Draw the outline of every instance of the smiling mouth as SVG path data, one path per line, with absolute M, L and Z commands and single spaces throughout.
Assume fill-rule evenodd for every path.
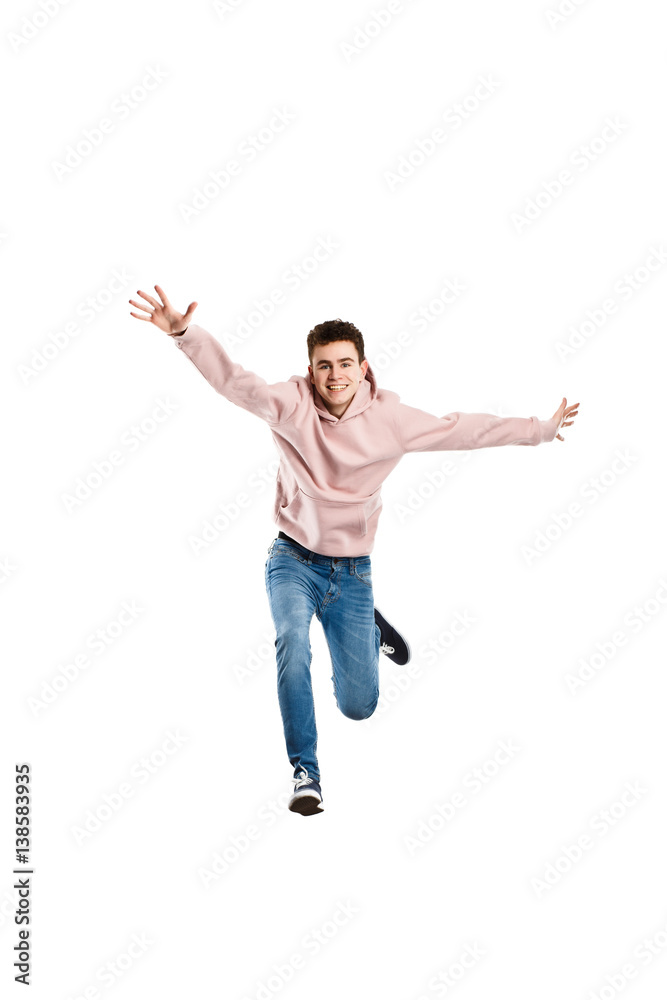
M 336 392 L 337 391 L 341 391 L 347 388 L 349 386 L 345 385 L 329 385 L 331 386 L 327 386 L 328 390 Z

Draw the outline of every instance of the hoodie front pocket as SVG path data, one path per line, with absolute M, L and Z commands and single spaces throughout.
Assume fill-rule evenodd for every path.
M 366 535 L 368 530 L 368 519 L 382 506 L 379 489 L 362 501 L 338 501 L 315 498 L 299 489 L 287 505 L 280 507 L 282 519 L 286 522 L 299 527 L 302 534 L 310 538 L 313 549 L 324 553 L 329 550 L 335 554 L 344 550 L 352 539 L 360 538 Z
M 363 536 L 367 533 L 369 519 L 382 505 L 379 487 L 374 493 L 360 501 L 337 501 L 315 498 L 307 494 L 303 490 L 299 490 L 302 500 L 302 508 L 310 505 L 316 515 L 320 510 L 320 518 L 323 523 L 334 525 L 340 529 Z
M 366 519 L 363 504 L 356 502 L 332 501 L 312 497 L 299 488 L 293 499 L 282 510 L 290 519 L 303 525 L 306 530 L 327 529 L 332 527 L 356 535 L 365 535 L 367 528 Z

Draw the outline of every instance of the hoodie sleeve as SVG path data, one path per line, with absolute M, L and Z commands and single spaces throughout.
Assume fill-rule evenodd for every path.
M 557 430 L 557 419 L 539 420 L 535 415 L 528 418 L 498 416 L 484 413 L 469 413 L 455 412 L 439 417 L 399 402 L 397 409 L 397 425 L 399 437 L 405 452 L 478 449 L 506 445 L 535 445 L 553 440 Z
M 233 362 L 221 344 L 208 332 L 196 324 L 190 324 L 182 335 L 172 337 L 176 346 L 186 354 L 195 366 L 214 389 L 233 403 L 253 413 L 271 425 L 286 421 L 295 411 L 299 398 L 298 385 L 292 381 L 269 384 L 258 375 L 243 368 L 240 364 Z

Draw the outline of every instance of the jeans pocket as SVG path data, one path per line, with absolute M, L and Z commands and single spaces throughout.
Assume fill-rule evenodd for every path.
M 370 568 L 359 568 L 355 567 L 354 572 L 354 576 L 361 582 L 370 588 L 372 588 L 372 573 Z
M 281 539 L 274 540 L 275 547 L 272 553 L 272 559 L 282 556 L 284 556 L 292 558 L 303 564 L 307 564 L 307 559 L 292 544 Z

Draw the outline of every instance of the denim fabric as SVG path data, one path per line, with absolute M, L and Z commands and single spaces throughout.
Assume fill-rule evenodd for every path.
M 288 756 L 296 777 L 298 771 L 304 770 L 319 782 L 320 775 L 316 753 L 317 734 L 310 668 L 312 659 L 309 635 L 313 614 L 321 622 L 331 657 L 333 689 L 337 706 L 346 717 L 357 720 L 368 718 L 375 710 L 379 695 L 378 663 L 381 632 L 375 622 L 370 556 L 339 558 L 320 555 L 296 543 L 277 538 L 270 545 L 265 566 L 265 583 L 276 634 L 277 689 Z

